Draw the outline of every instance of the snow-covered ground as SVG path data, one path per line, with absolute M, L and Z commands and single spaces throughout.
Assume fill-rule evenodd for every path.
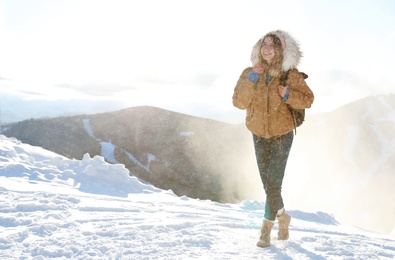
M 102 157 L 91 158 L 87 155 L 81 160 L 71 160 L 38 147 L 31 146 L 0 135 L 0 259 L 261 259 L 395 259 L 395 239 L 355 227 L 343 225 L 324 212 L 304 212 L 296 210 L 288 210 L 292 217 L 290 241 L 276 241 L 277 226 L 272 231 L 272 246 L 264 249 L 255 247 L 263 213 L 264 203 L 256 201 L 244 201 L 238 204 L 224 204 L 176 196 L 170 191 L 163 191 L 129 176 L 129 171 L 122 165 L 111 165 L 106 163 Z

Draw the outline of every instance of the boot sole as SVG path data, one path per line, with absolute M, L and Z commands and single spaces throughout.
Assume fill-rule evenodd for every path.
M 258 245 L 256 246 L 262 248 L 269 247 L 270 246 L 270 242 L 269 244 L 262 240 L 259 240 L 256 245 Z

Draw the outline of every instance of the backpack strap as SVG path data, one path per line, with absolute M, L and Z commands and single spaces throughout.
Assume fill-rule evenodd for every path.
M 280 77 L 280 85 L 285 86 L 287 85 L 287 81 L 289 72 L 291 70 L 286 70 L 288 71 L 284 71 Z M 290 111 L 293 119 L 295 135 L 296 135 L 296 129 L 297 127 L 295 115 L 294 111 L 291 106 L 287 104 L 288 108 Z M 303 73 L 302 76 L 306 75 L 307 77 L 307 75 Z
M 286 70 L 288 71 L 284 71 L 280 77 L 280 85 L 285 86 L 286 86 L 286 83 L 288 76 L 290 70 Z

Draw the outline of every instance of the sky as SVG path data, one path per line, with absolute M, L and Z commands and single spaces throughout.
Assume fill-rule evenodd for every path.
M 27 102 L 35 101 L 41 104 L 48 102 L 83 101 L 96 102 L 101 105 L 115 104 L 119 107 L 151 105 L 179 112 L 231 122 L 242 122 L 245 114 L 232 106 L 232 94 L 238 78 L 243 69 L 251 65 L 250 58 L 252 47 L 260 37 L 272 30 L 281 29 L 293 35 L 300 44 L 304 55 L 298 68 L 309 75 L 307 82 L 315 95 L 315 101 L 308 113 L 317 113 L 330 111 L 342 105 L 367 96 L 393 93 L 395 79 L 391 77 L 395 55 L 395 2 L 391 0 L 368 1 L 364 0 L 324 0 L 320 1 L 308 0 L 297 1 L 287 0 L 276 1 L 234 0 L 149 0 L 145 1 L 123 0 L 0 0 L 0 94 L 4 97 L 17 97 Z M 1 100 L 3 110 L 10 104 Z

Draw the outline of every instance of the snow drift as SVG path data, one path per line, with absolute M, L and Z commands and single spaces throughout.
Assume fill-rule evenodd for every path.
M 272 234 L 273 245 L 265 249 L 257 248 L 255 245 L 263 214 L 264 203 L 252 200 L 244 201 L 238 204 L 224 204 L 175 196 L 173 192 L 161 190 L 149 185 L 141 183 L 137 178 L 129 176 L 128 170 L 122 165 L 110 165 L 100 156 L 91 157 L 86 154 L 82 160 L 71 160 L 49 151 L 22 143 L 15 139 L 0 136 L 0 259 L 66 259 L 249 259 L 379 259 L 393 259 L 395 255 L 395 239 L 355 227 L 343 225 L 324 212 L 304 212 L 296 210 L 288 211 L 292 217 L 290 241 L 276 241 L 276 227 Z

